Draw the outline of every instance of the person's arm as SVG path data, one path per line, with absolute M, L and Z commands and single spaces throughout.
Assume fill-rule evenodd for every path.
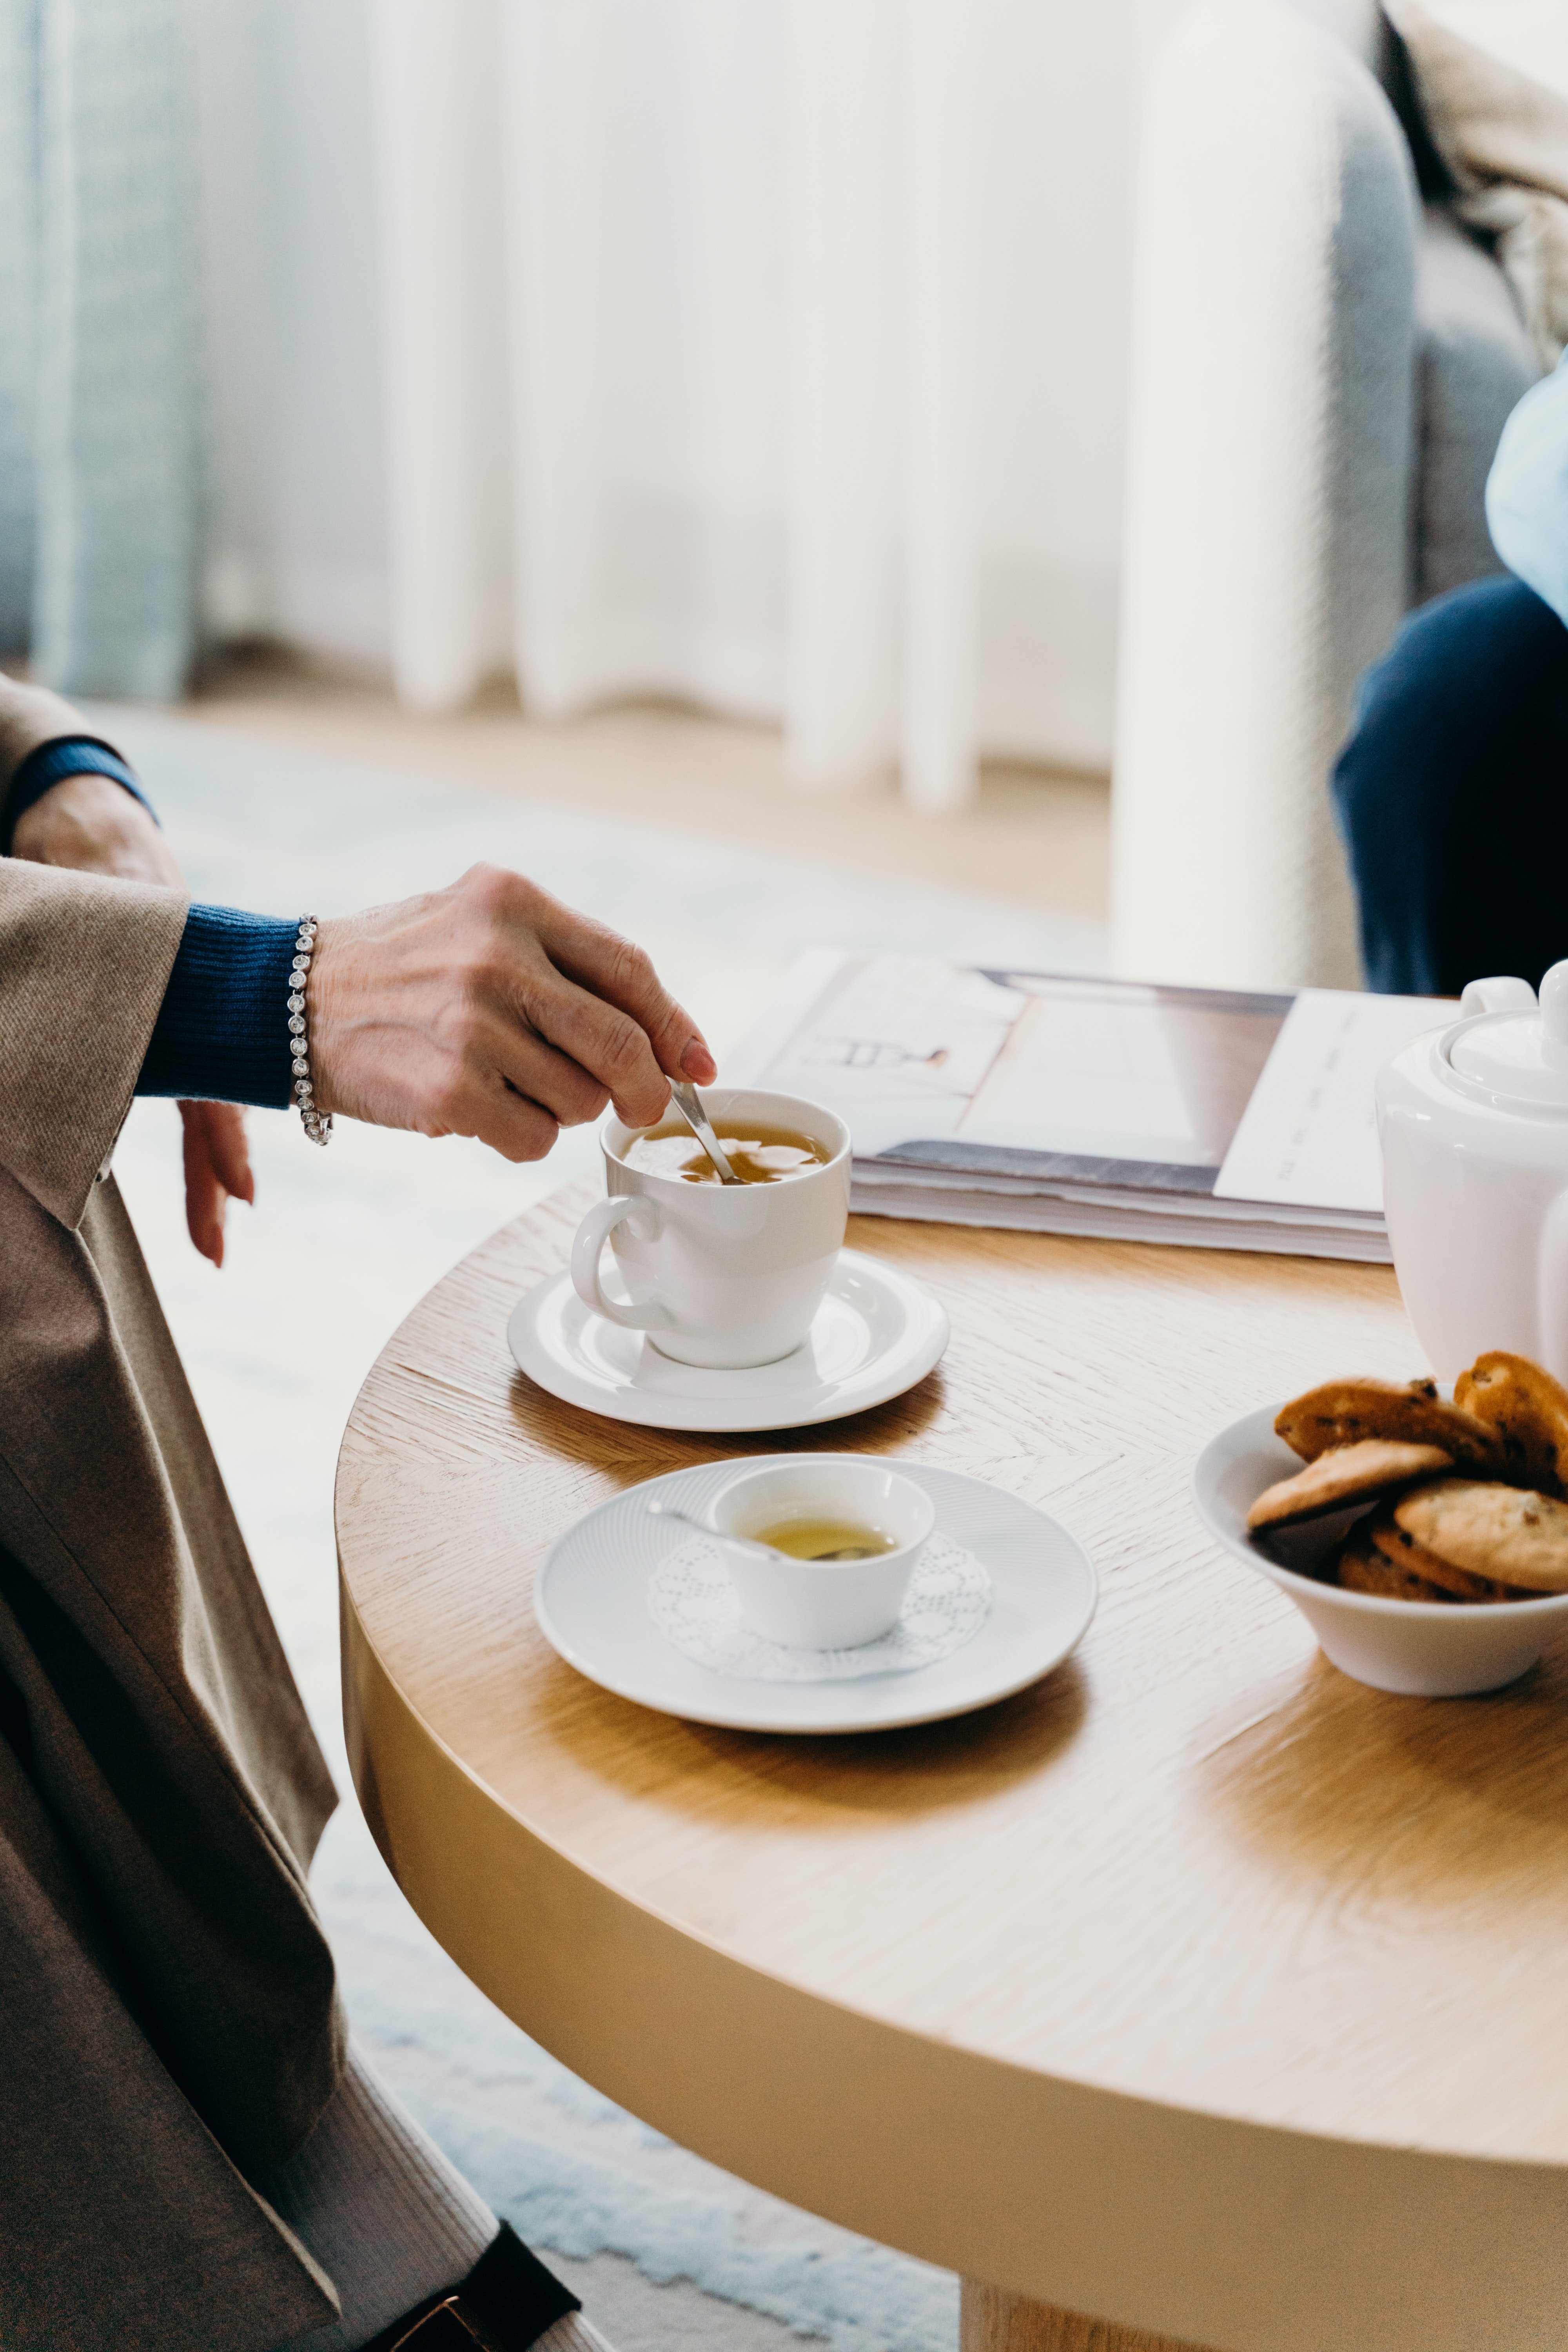
M 1486 513 L 1492 543 L 1504 564 L 1568 623 L 1568 360 L 1531 389 L 1510 415 L 1499 444 L 1486 488 Z
M 517 876 L 480 866 L 447 889 L 321 924 L 307 1000 L 318 1106 L 379 1125 L 479 1137 L 515 1162 L 543 1157 L 563 1126 L 591 1120 L 611 1101 L 630 1124 L 647 1124 L 663 1113 L 671 1075 L 710 1083 L 717 1066 L 694 1022 L 669 995 L 642 950 Z M 14 859 L 0 861 L 0 959 L 6 1019 L 0 1025 L 0 1157 L 57 1216 L 74 1224 L 136 1088 L 285 1102 L 289 1089 L 286 974 L 294 925 L 215 908 L 188 909 L 179 894 Z
M 665 1108 L 669 1076 L 710 1083 L 717 1066 L 697 1026 L 664 989 L 643 950 L 518 876 L 479 866 L 445 890 L 321 923 L 308 993 L 312 1074 L 320 1109 L 426 1133 L 475 1135 L 516 1162 L 544 1156 L 562 1127 L 594 1118 L 610 1100 L 630 1124 L 650 1123 Z M 175 939 L 134 1082 L 139 1090 L 211 1098 L 194 1107 L 211 1113 L 235 1102 L 287 1103 L 291 1093 L 287 1003 L 294 918 L 274 921 L 218 908 L 195 908 Z M 16 818 L 12 861 L 70 865 L 142 879 L 178 873 L 149 812 L 109 773 L 64 777 Z M 0 679 L 0 825 L 7 822 L 3 797 L 26 758 L 72 713 L 51 696 L 29 733 L 6 725 L 33 690 Z M 96 957 L 83 974 L 90 994 L 103 984 Z M 122 1103 L 106 1140 L 110 1144 L 128 1107 Z
M 100 739 L 78 733 L 37 746 L 13 772 L 5 793 L 3 820 L 0 824 L 0 853 L 11 854 L 17 828 L 37 824 L 30 813 L 58 788 L 91 776 L 111 780 L 120 788 L 117 801 L 93 786 L 86 794 L 63 793 L 49 801 L 49 811 L 72 810 L 79 799 L 87 812 L 86 824 L 89 835 L 97 829 L 93 811 L 110 804 L 123 812 L 126 794 L 157 824 L 156 814 L 129 764 Z M 67 855 L 52 862 L 70 864 L 79 862 Z M 49 816 L 45 813 L 45 829 L 53 829 Z
M 129 1108 L 184 926 L 186 902 L 181 892 L 14 859 L 0 859 L 0 1164 L 64 1225 L 79 1224 L 100 1168 L 112 1150 Z
M 29 762 L 50 746 L 68 740 L 96 740 L 91 729 L 71 705 L 48 689 L 12 678 L 0 672 L 0 847 L 7 845 L 21 805 L 20 786 Z
M 718 1066 L 696 1023 L 662 985 L 648 956 L 638 947 L 514 873 L 479 865 L 446 889 L 321 924 L 307 1008 L 317 1103 L 322 1110 L 431 1135 L 476 1136 L 515 1162 L 544 1157 L 562 1127 L 589 1122 L 610 1104 L 629 1126 L 653 1123 L 667 1108 L 670 1076 L 710 1084 Z
M 180 867 L 131 771 L 110 747 L 79 730 L 36 745 L 26 751 L 6 782 L 0 818 L 0 845 L 16 859 L 180 889 L 184 888 Z M 187 1227 L 195 1248 L 216 1266 L 223 1265 L 226 1204 L 230 1196 L 252 1202 L 255 1191 L 242 1112 L 234 1102 L 180 1098 Z M 68 708 L 47 696 L 44 714 L 51 722 Z M 183 939 L 175 973 L 192 961 Z M 1 680 L 16 698 L 36 692 Z M 182 1095 L 185 1089 L 155 1089 Z
M 321 919 L 305 995 L 311 1070 L 318 1108 L 384 1126 L 479 1138 L 515 1162 L 544 1157 L 562 1128 L 595 1118 L 610 1100 L 631 1125 L 651 1123 L 667 1107 L 670 1076 L 710 1081 L 717 1066 L 695 1024 L 664 989 L 644 951 L 516 874 L 478 866 L 447 888 L 348 917 Z M 290 973 L 298 917 L 279 920 L 198 904 L 192 908 L 138 1084 L 138 1092 L 215 1096 L 279 1108 L 291 1100 Z

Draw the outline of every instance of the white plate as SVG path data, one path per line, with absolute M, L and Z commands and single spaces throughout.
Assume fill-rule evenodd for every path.
M 647 1612 L 647 1581 L 660 1559 L 684 1538 L 685 1531 L 647 1515 L 647 1499 L 657 1493 L 702 1518 L 714 1495 L 742 1469 L 773 1458 L 797 1465 L 820 1457 L 793 1454 L 738 1459 L 681 1470 L 644 1483 L 584 1516 L 551 1548 L 536 1579 L 535 1612 L 542 1633 L 564 1661 L 603 1687 L 655 1710 L 704 1724 L 762 1731 L 822 1734 L 868 1731 L 940 1720 L 998 1701 L 1037 1680 L 1072 1653 L 1092 1618 L 1098 1596 L 1096 1571 L 1080 1546 L 1057 1521 L 999 1488 L 958 1473 L 901 1460 L 889 1464 L 931 1494 L 940 1528 L 982 1560 L 992 1580 L 991 1612 L 976 1634 L 957 1652 L 906 1673 L 807 1683 L 751 1681 L 715 1673 L 685 1657 L 659 1634 Z
M 520 1369 L 547 1391 L 566 1402 L 625 1422 L 693 1432 L 734 1433 L 805 1426 L 861 1412 L 906 1391 L 936 1366 L 947 1345 L 950 1326 L 944 1308 L 921 1285 L 872 1257 L 846 1248 L 841 1255 L 810 1332 L 800 1347 L 775 1363 L 740 1370 L 718 1370 L 684 1366 L 660 1354 L 642 1333 L 623 1329 L 594 1313 L 578 1299 L 566 1270 L 546 1278 L 521 1299 L 508 1322 L 508 1342 Z
M 1321 1581 L 1314 1571 L 1371 1506 L 1367 1502 L 1271 1535 L 1267 1550 L 1247 1533 L 1247 1515 L 1259 1493 L 1301 1468 L 1301 1461 L 1274 1433 L 1278 1405 L 1245 1416 L 1211 1440 L 1194 1465 L 1191 1489 L 1199 1516 L 1216 1539 L 1289 1597 L 1307 1620 L 1330 1660 L 1351 1677 L 1383 1691 L 1434 1697 L 1474 1695 L 1506 1685 L 1533 1665 L 1548 1640 L 1568 1625 L 1568 1594 L 1485 1607 L 1420 1602 L 1357 1592 Z

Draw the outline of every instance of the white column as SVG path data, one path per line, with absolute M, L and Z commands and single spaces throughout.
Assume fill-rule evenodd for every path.
M 958 810 L 971 798 L 976 784 L 975 541 L 973 451 L 973 314 L 971 301 L 974 0 L 905 0 L 905 373 L 901 759 L 904 797 L 931 814 Z
M 598 542 L 599 215 L 604 42 L 603 0 L 501 0 L 507 304 L 512 357 L 510 430 L 515 495 L 516 590 L 513 656 L 523 699 L 540 716 L 562 716 L 589 698 L 596 687 L 594 617 Z
M 459 705 L 503 655 L 506 634 L 508 513 L 495 0 L 373 0 L 379 186 L 394 665 L 399 696 L 410 708 L 434 711 Z
M 786 0 L 785 46 L 788 405 L 788 591 L 785 734 L 789 766 L 799 782 L 818 786 L 855 782 L 889 765 L 898 748 L 894 658 L 897 623 L 894 521 L 896 499 L 899 226 L 898 0 Z

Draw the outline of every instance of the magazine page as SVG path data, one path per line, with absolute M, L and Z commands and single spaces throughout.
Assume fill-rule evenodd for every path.
M 1382 1162 L 1375 1124 L 1373 1084 L 1378 1069 L 1417 1035 L 1455 1020 L 1458 1005 L 1447 1000 L 1318 990 L 1302 992 L 1291 1007 L 1240 1123 L 1214 1190 L 1217 1198 L 1382 1214 Z
M 857 1159 L 963 1173 L 1208 1194 L 1290 1004 L 1289 997 L 1174 988 L 960 965 L 938 958 L 816 950 L 800 959 L 766 1024 L 725 1066 L 726 1079 L 796 1092 L 830 1104 L 850 1123 Z

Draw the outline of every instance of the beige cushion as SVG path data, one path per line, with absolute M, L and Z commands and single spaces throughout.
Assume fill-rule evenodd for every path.
M 1387 15 L 1406 43 L 1427 127 L 1459 191 L 1454 210 L 1468 225 L 1492 235 L 1543 367 L 1554 367 L 1568 343 L 1568 10 L 1560 0 L 1384 0 Z

